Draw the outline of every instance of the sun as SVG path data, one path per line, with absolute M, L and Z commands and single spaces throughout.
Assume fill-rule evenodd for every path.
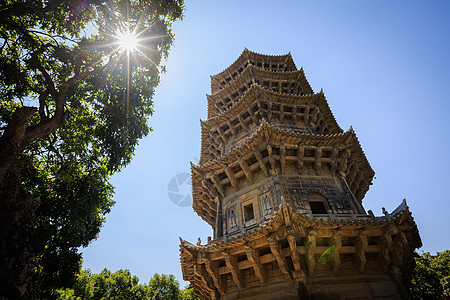
M 128 53 L 132 52 L 136 50 L 139 44 L 139 40 L 136 34 L 135 33 L 128 30 L 124 30 L 126 31 L 119 31 L 116 36 L 117 42 L 117 44 L 121 50 Z

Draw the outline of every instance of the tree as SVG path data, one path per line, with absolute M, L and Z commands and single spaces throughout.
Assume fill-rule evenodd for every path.
M 119 171 L 129 163 L 139 139 L 148 134 L 151 129 L 147 124 L 147 119 L 153 112 L 152 97 L 159 80 L 160 62 L 166 58 L 173 39 L 171 24 L 182 17 L 183 0 L 93 0 L 89 1 L 57 0 L 0 0 L 0 266 L 0 297 L 23 298 L 29 293 L 33 277 L 35 282 L 35 294 L 44 299 L 56 288 L 74 283 L 74 274 L 80 271 L 80 255 L 77 249 L 95 239 L 112 205 L 113 188 L 108 180 L 113 173 Z M 138 39 L 140 47 L 135 52 L 117 42 L 120 35 L 129 35 Z
M 57 299 L 62 300 L 94 300 L 107 299 L 158 300 L 179 300 L 193 300 L 198 298 L 193 296 L 192 290 L 184 289 L 180 290 L 178 282 L 173 275 L 155 274 L 150 280 L 148 284 L 139 284 L 139 280 L 137 276 L 132 276 L 128 270 L 120 270 L 113 273 L 106 269 L 98 274 L 92 274 L 89 269 L 81 271 L 73 288 L 69 288 L 57 290 Z
M 198 300 L 198 297 L 195 296 L 194 293 L 193 289 L 190 289 L 189 286 L 186 286 L 185 288 L 180 291 L 180 299 L 187 300 Z
M 150 299 L 161 300 L 168 299 L 172 300 L 179 299 L 180 293 L 178 283 L 173 275 L 163 275 L 155 274 L 153 278 L 151 278 L 148 287 L 148 295 Z
M 416 266 L 413 272 L 410 289 L 411 294 L 414 299 L 439 299 L 450 296 L 450 249 L 443 252 L 437 252 L 436 255 L 432 255 L 428 252 L 426 252 L 416 258 Z

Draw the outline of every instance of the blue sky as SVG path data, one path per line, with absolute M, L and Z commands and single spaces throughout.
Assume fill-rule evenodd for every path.
M 450 249 L 450 134 L 450 109 L 448 92 L 450 81 L 450 2 L 441 1 L 201 1 L 186 0 L 185 19 L 172 27 L 176 36 L 167 65 L 167 73 L 163 75 L 155 96 L 155 115 L 148 121 L 154 131 L 140 143 L 133 161 L 125 170 L 113 177 L 112 182 L 116 187 L 115 204 L 98 239 L 82 251 L 84 260 L 83 266 L 99 273 L 105 266 L 111 270 L 128 269 L 145 283 L 156 273 L 174 274 L 184 287 L 179 262 L 179 237 L 195 243 L 200 236 L 203 242 L 212 234 L 211 228 L 189 207 L 180 207 L 173 204 L 168 198 L 168 183 L 177 174 L 189 172 L 189 161 L 197 162 L 200 151 L 200 119 L 206 119 L 206 96 L 210 91 L 210 76 L 220 72 L 236 60 L 244 48 L 261 53 L 279 55 L 290 51 L 298 68 L 303 67 L 313 90 L 318 93 L 322 87 L 337 121 L 345 131 L 352 125 L 377 177 L 363 201 L 364 207 L 380 216 L 382 206 L 392 212 L 405 197 L 417 223 L 424 246 L 420 250 L 434 252 Z M 189 186 L 180 188 L 181 196 L 189 192 Z

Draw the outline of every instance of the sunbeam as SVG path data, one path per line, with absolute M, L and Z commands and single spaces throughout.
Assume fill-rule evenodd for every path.
M 120 49 L 128 53 L 135 51 L 139 45 L 139 40 L 134 32 L 127 30 L 123 30 L 125 31 L 119 31 L 116 36 L 117 40 L 117 44 L 119 48 Z

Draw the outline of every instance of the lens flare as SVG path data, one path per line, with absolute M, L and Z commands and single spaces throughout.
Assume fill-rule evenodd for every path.
M 137 49 L 139 41 L 135 33 L 127 30 L 126 31 L 122 31 L 117 33 L 117 43 L 120 49 L 128 53 L 135 51 Z

